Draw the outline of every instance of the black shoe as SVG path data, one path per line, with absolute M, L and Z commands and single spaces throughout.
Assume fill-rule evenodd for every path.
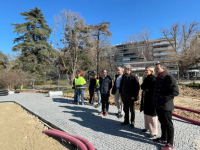
M 129 122 L 122 122 L 121 125 L 125 125 L 129 124 Z
M 142 132 L 147 132 L 149 130 L 145 129 L 142 129 Z
M 96 108 L 97 108 L 101 105 L 99 103 L 94 106 Z
M 123 116 L 124 115 L 120 114 L 119 113 L 118 118 L 122 118 Z
M 148 136 L 149 138 L 153 138 L 157 136 L 156 135 L 150 134 Z
M 135 128 L 134 124 L 131 124 L 130 126 L 131 128 Z

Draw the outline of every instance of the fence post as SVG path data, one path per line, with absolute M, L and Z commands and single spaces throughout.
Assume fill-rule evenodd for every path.
M 58 91 L 59 89 L 59 84 L 60 78 L 60 74 L 58 74 Z

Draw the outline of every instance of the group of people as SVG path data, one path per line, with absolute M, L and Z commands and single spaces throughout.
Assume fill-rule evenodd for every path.
M 162 150 L 174 150 L 174 128 L 172 120 L 172 112 L 174 108 L 174 103 L 173 101 L 174 97 L 179 95 L 179 90 L 177 85 L 176 80 L 170 73 L 168 73 L 164 65 L 158 62 L 154 67 L 145 67 L 145 77 L 142 84 L 140 86 L 138 76 L 131 73 L 131 66 L 127 64 L 124 68 L 124 73 L 122 67 L 117 67 L 117 75 L 115 75 L 114 83 L 112 86 L 112 80 L 105 69 L 102 70 L 102 75 L 98 74 L 96 79 L 93 77 L 90 78 L 89 90 L 90 94 L 90 99 L 89 103 L 93 104 L 94 92 L 95 88 L 98 96 L 98 102 L 97 107 L 100 106 L 100 102 L 102 103 L 102 107 L 99 115 L 108 116 L 110 90 L 114 97 L 117 110 L 116 114 L 119 118 L 123 117 L 124 112 L 124 121 L 120 124 L 125 125 L 130 124 L 130 127 L 135 128 L 135 109 L 134 104 L 139 98 L 139 91 L 141 86 L 141 90 L 142 88 L 140 111 L 144 113 L 144 129 L 141 130 L 144 132 L 148 132 L 151 134 L 147 135 L 151 138 L 155 138 L 152 141 L 163 144 Z M 85 85 L 86 81 L 81 78 L 80 80 L 81 73 L 80 76 L 76 79 L 75 84 L 75 94 L 77 98 L 77 102 L 79 102 L 79 98 L 82 93 L 81 91 Z M 160 123 L 161 127 L 161 137 L 157 138 L 156 137 L 158 133 L 157 124 L 157 119 Z M 85 103 L 82 96 L 82 104 Z M 77 77 L 79 74 L 81 72 L 77 72 Z M 131 116 L 129 118 L 129 111 Z

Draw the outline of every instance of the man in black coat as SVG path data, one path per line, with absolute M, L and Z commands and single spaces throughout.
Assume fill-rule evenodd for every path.
M 95 88 L 96 84 L 96 80 L 92 74 L 90 74 L 90 78 L 89 87 L 89 92 L 90 98 L 89 103 L 92 104 L 94 103 L 94 98 L 95 100 L 94 93 Z
M 134 102 L 138 100 L 139 97 L 138 96 L 140 87 L 138 79 L 136 76 L 131 74 L 131 67 L 132 66 L 128 65 L 126 66 L 125 67 L 125 73 L 122 77 L 120 85 L 120 89 L 119 90 L 121 94 L 122 101 L 124 105 L 124 111 L 125 115 L 124 118 L 124 122 L 121 124 L 124 125 L 129 124 L 129 109 L 131 113 L 131 127 L 134 127 L 135 119 L 135 113 Z
M 179 95 L 179 90 L 177 85 L 176 80 L 171 74 L 167 72 L 164 66 L 158 62 L 158 63 L 155 64 L 155 71 L 157 75 L 155 85 L 154 95 L 153 102 L 152 102 L 154 107 L 156 108 L 157 116 L 158 114 L 158 119 L 161 125 L 161 131 L 162 133 L 160 138 L 154 139 L 154 142 L 165 144 L 163 148 L 162 146 L 162 150 L 169 150 L 167 149 L 173 150 L 174 148 L 174 129 L 172 119 L 172 111 L 174 108 L 174 103 L 173 101 L 174 97 Z
M 102 71 L 102 77 L 100 77 L 100 82 L 99 80 L 100 88 L 101 97 L 102 105 L 102 111 L 98 114 L 100 115 L 104 114 L 102 115 L 107 116 L 108 114 L 109 104 L 109 100 L 108 102 L 110 94 L 110 90 L 112 87 L 112 81 L 110 77 L 110 76 L 107 75 L 107 72 L 104 68 Z

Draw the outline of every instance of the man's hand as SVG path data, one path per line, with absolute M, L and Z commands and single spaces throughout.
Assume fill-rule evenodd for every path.
M 136 98 L 132 97 L 130 98 L 133 100 Z

